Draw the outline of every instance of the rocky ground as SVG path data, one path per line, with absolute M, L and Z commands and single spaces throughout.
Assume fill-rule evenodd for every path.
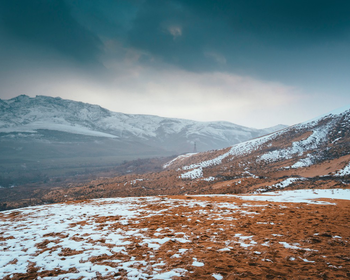
M 131 198 L 117 198 L 77 201 L 0 212 L 0 279 L 275 279 L 350 279 L 350 190 L 338 189 L 336 190 L 311 190 L 282 192 L 278 195 L 268 196 L 166 196 Z

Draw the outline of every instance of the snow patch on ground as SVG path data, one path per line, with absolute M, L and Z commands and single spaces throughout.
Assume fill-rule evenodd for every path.
M 278 188 L 279 189 L 285 188 L 292 184 L 293 183 L 297 181 L 304 180 L 306 179 L 304 178 L 289 178 L 285 180 L 276 184 L 262 188 L 257 189 L 254 193 L 256 194 L 259 193 L 264 192 Z
M 207 178 L 203 178 L 202 180 L 209 182 L 213 181 L 217 178 L 211 176 Z
M 245 177 L 251 178 L 258 179 L 259 177 L 253 174 L 247 170 L 245 171 L 244 171 L 242 175 L 247 176 Z
M 195 179 L 202 178 L 203 176 L 203 171 L 201 167 L 194 169 L 185 173 L 180 175 L 180 178 L 183 179 Z
M 310 154 L 308 154 L 306 158 L 301 159 L 290 167 L 296 169 L 298 168 L 311 166 L 313 163 L 312 159 Z
M 183 233 L 178 238 L 176 232 L 173 237 L 161 236 L 157 238 L 146 237 L 148 229 L 133 228 L 129 223 L 130 219 L 160 215 L 156 210 L 146 215 L 142 208 L 146 203 L 168 204 L 172 207 L 173 200 L 165 201 L 158 197 L 150 197 L 146 198 L 121 198 L 92 200 L 81 203 L 46 205 L 1 212 L 1 216 L 16 214 L 23 221 L 0 222 L 0 231 L 4 239 L 0 241 L 0 278 L 16 273 L 26 273 L 31 262 L 41 271 L 60 270 L 68 272 L 51 279 L 77 279 L 81 276 L 85 279 L 95 279 L 98 275 L 111 278 L 118 269 L 124 269 L 127 273 L 127 279 L 170 279 L 175 276 L 182 276 L 187 270 L 179 268 L 164 272 L 165 263 L 161 261 L 152 264 L 153 272 L 146 272 L 147 262 L 142 260 L 137 260 L 133 257 L 123 261 L 117 258 L 94 263 L 93 258 L 100 256 L 108 257 L 117 254 L 127 255 L 127 247 L 133 243 L 128 240 L 135 238 L 140 239 L 139 244 L 147 246 L 150 250 L 150 256 L 164 244 L 170 241 L 182 243 L 190 242 Z M 128 230 L 122 228 L 128 224 Z M 183 254 L 186 250 L 178 251 Z M 159 228 L 159 232 L 165 229 Z M 112 261 L 114 265 L 108 265 Z
M 221 164 L 223 159 L 224 159 L 230 156 L 237 156 L 247 154 L 252 152 L 257 149 L 263 144 L 270 140 L 271 140 L 281 133 L 282 132 L 276 132 L 276 133 L 258 138 L 237 144 L 231 147 L 231 149 L 227 152 L 213 159 L 201 162 L 196 164 L 192 164 L 187 166 L 182 166 L 183 170 L 188 170 L 200 167 L 204 168 Z
M 261 156 L 257 161 L 274 162 L 286 159 L 290 159 L 297 155 L 302 156 L 304 152 L 314 149 L 320 146 L 319 145 L 327 140 L 328 131 L 329 126 L 325 127 L 322 127 L 314 130 L 312 134 L 308 138 L 304 140 L 293 142 L 291 147 L 286 148 L 282 149 L 278 149 L 267 153 Z M 308 163 L 305 160 L 304 164 Z
M 236 196 L 246 200 L 262 201 L 281 202 L 305 203 L 318 204 L 332 204 L 324 201 L 316 201 L 316 199 L 326 198 L 331 199 L 341 199 L 350 200 L 350 189 L 300 189 L 302 190 L 297 190 L 281 191 L 271 192 L 267 195 L 238 195 Z
M 197 258 L 193 258 L 193 261 L 192 266 L 199 267 L 205 266 L 204 265 L 204 263 L 202 262 L 197 261 Z
M 163 165 L 163 169 L 165 169 L 172 165 L 175 162 L 179 160 L 181 160 L 192 156 L 198 153 L 188 153 L 184 155 L 181 155 L 177 157 Z
M 342 169 L 336 172 L 337 173 L 333 176 L 343 176 L 350 175 L 350 163 Z
M 235 243 L 237 243 L 242 247 L 247 248 L 253 246 L 257 244 L 258 243 L 253 240 L 252 241 L 253 236 L 244 236 L 241 234 L 235 234 L 234 237 L 237 237 L 239 240 Z
M 223 278 L 224 277 L 220 274 L 216 273 L 211 275 L 217 280 L 222 280 Z

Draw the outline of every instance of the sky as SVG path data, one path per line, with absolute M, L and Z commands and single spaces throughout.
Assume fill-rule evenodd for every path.
M 350 103 L 350 0 L 292 0 L 210 0 L 83 0 L 13 0 L 0 2 L 0 99 L 9 99 L 24 93 L 29 96 L 44 95 L 65 98 L 99 105 L 113 111 L 134 114 L 147 114 L 204 121 L 227 121 L 254 128 L 263 128 L 281 124 L 291 125 L 308 120 Z

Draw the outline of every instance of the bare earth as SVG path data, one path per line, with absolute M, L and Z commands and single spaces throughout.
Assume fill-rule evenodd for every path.
M 337 200 L 323 199 L 309 203 L 289 203 L 283 202 L 249 201 L 233 196 L 161 196 L 163 197 L 120 198 L 78 201 L 13 210 L 0 213 L 0 279 L 276 279 L 350 279 L 350 200 Z

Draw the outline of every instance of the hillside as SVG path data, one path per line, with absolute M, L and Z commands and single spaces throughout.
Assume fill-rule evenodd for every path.
M 350 142 L 350 108 L 346 107 L 310 121 L 293 126 L 272 134 L 232 146 L 224 150 L 178 158 L 165 165 L 166 170 L 175 170 L 177 176 L 182 182 L 196 187 L 191 191 L 206 192 L 261 192 L 278 189 L 285 188 L 342 187 L 347 187 L 349 182 Z

